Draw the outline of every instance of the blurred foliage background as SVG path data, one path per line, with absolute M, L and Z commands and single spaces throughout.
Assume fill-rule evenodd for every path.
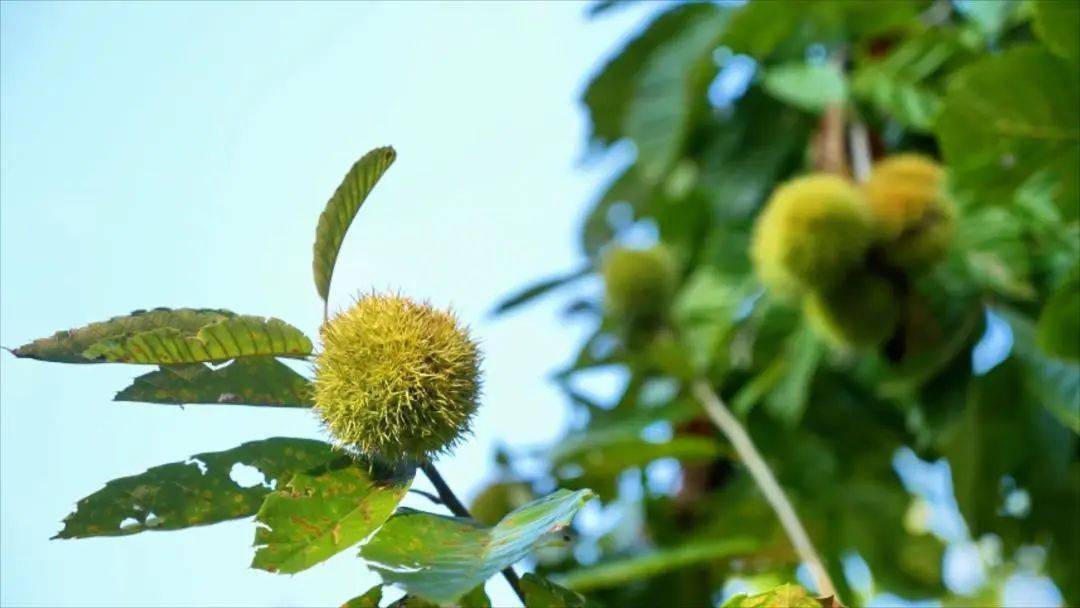
M 620 156 L 631 159 L 590 204 L 580 235 L 582 266 L 523 288 L 498 306 L 506 314 L 536 298 L 566 295 L 565 318 L 595 327 L 574 361 L 553 375 L 574 410 L 574 427 L 554 446 L 536 449 L 508 448 L 497 455 L 503 478 L 474 499 L 473 511 L 487 522 L 555 487 L 591 487 L 601 498 L 580 522 L 574 549 L 552 549 L 538 557 L 537 571 L 608 606 L 714 606 L 733 593 L 762 591 L 795 579 L 812 588 L 768 505 L 687 389 L 693 379 L 704 377 L 742 420 L 792 499 L 849 606 L 932 599 L 942 605 L 993 605 L 1019 601 L 1080 603 L 1080 463 L 1076 434 L 1080 431 L 1079 175 L 1080 171 L 1080 4 L 1071 2 L 939 2 L 770 2 L 662 5 L 646 28 L 613 52 L 583 93 L 592 126 L 589 157 Z M 795 176 L 823 169 L 859 177 L 861 165 L 901 152 L 917 152 L 942 162 L 958 218 L 945 260 L 911 280 L 898 328 L 886 345 L 860 349 L 835 347 L 805 322 L 801 308 L 762 288 L 748 254 L 754 220 L 775 187 Z M 631 274 L 672 272 L 671 286 L 639 296 L 653 304 L 637 312 L 613 304 L 620 263 Z M 599 399 L 581 386 L 595 374 L 611 374 L 625 381 L 615 399 Z M 590 7 L 597 20 L 624 3 L 606 0 Z M 646 252 L 616 263 L 612 251 Z M 602 282 L 609 290 L 560 288 Z M 831 233 L 818 236 L 842 242 L 849 234 Z

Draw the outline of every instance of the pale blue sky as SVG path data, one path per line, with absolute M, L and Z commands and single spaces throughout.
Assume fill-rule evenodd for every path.
M 638 7 L 589 23 L 582 3 L 374 4 L 1 4 L 0 32 L 0 344 L 7 346 L 139 308 L 158 306 L 211 306 L 280 317 L 314 335 L 321 313 L 309 266 L 317 213 L 352 162 L 371 147 L 392 143 L 400 157 L 358 217 L 339 260 L 332 299 L 339 306 L 359 290 L 391 288 L 456 309 L 485 345 L 487 385 L 474 440 L 440 464 L 452 484 L 471 496 L 491 474 L 490 451 L 497 441 L 526 446 L 552 440 L 566 422 L 565 405 L 545 376 L 569 358 L 583 330 L 561 324 L 554 301 L 494 323 L 486 315 L 497 298 L 533 279 L 577 265 L 577 231 L 584 207 L 611 167 L 580 168 L 586 121 L 577 99 L 586 78 L 654 6 Z M 275 435 L 320 436 L 309 412 L 204 406 L 178 407 L 109 402 L 142 368 L 119 366 L 70 366 L 0 357 L 0 605 L 337 605 L 375 582 L 351 551 L 292 578 L 248 569 L 253 524 L 243 521 L 177 532 L 75 541 L 48 541 L 76 501 L 112 479 L 195 454 Z M 504 582 L 490 590 L 506 602 Z

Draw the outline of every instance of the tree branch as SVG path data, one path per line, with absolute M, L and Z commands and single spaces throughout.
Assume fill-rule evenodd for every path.
M 808 565 L 821 595 L 836 597 L 836 589 L 822 561 L 785 493 L 741 424 L 705 380 L 697 380 L 692 385 L 692 392 L 712 420 L 732 444 L 736 452 L 774 511 L 800 559 Z

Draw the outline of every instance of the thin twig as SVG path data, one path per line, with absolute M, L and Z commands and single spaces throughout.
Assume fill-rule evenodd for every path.
M 442 502 L 455 516 L 472 519 L 467 507 L 461 502 L 432 463 L 426 462 L 420 467 L 435 487 Z M 511 565 L 501 571 L 503 575 L 524 605 L 525 598 L 520 586 L 520 579 Z
M 773 509 L 800 559 L 808 565 L 820 594 L 824 596 L 836 596 L 836 589 L 824 565 L 789 500 L 744 428 L 706 381 L 697 379 L 692 386 L 692 391 L 709 416 L 729 440 L 743 463 Z
M 422 496 L 434 504 L 443 505 L 443 501 L 436 495 L 425 491 L 413 488 L 409 488 L 409 493 L 414 493 Z

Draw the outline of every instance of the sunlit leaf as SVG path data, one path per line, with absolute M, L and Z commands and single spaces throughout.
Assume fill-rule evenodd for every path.
M 382 597 L 382 585 L 376 585 L 363 594 L 353 598 L 342 604 L 341 608 L 379 608 Z
M 317 291 L 324 301 L 328 299 L 331 280 L 334 268 L 345 234 L 360 208 L 383 174 L 395 160 L 397 152 L 391 147 L 381 147 L 369 151 L 354 164 L 327 203 L 319 219 L 314 246 L 313 269 Z
M 147 364 L 170 364 L 224 361 L 238 357 L 265 356 L 303 357 L 311 353 L 313 346 L 311 341 L 298 329 L 279 319 L 242 315 L 225 318 L 205 325 L 192 335 L 171 325 L 120 337 L 108 338 L 95 343 L 82 353 L 85 358 L 113 362 Z
M 79 501 L 75 512 L 68 516 L 56 538 L 75 538 L 128 535 L 147 530 L 173 530 L 254 515 L 274 485 L 292 477 L 296 472 L 312 469 L 341 456 L 330 445 L 320 441 L 280 437 L 246 443 L 230 450 L 198 454 L 186 460 L 152 468 L 143 473 L 110 481 L 103 489 Z M 232 474 L 238 465 L 252 466 L 263 479 L 248 483 L 247 479 L 234 480 Z
M 643 555 L 615 560 L 571 571 L 553 578 L 560 584 L 575 591 L 584 593 L 595 589 L 608 588 L 657 576 L 663 573 L 697 564 L 733 558 L 753 552 L 759 545 L 758 541 L 746 536 L 719 540 L 704 540 L 673 547 L 660 549 Z
M 310 381 L 273 357 L 246 357 L 237 359 L 222 367 L 213 368 L 201 363 L 163 366 L 158 370 L 137 377 L 130 386 L 121 391 L 114 397 L 115 401 L 179 404 L 223 404 L 298 407 L 311 407 Z
M 724 603 L 722 608 L 821 608 L 828 605 L 814 598 L 801 586 L 789 584 L 785 584 L 764 593 L 749 596 L 742 594 L 734 596 Z
M 295 474 L 286 486 L 268 495 L 258 512 L 255 539 L 256 553 L 251 566 L 268 571 L 291 574 L 304 570 L 363 540 L 388 519 L 409 488 L 416 467 L 403 465 L 394 469 L 347 456 L 321 470 Z
M 1066 220 L 1075 219 L 1080 211 L 1077 167 L 1080 163 L 1080 81 L 1076 74 L 1076 66 L 1035 46 L 1013 48 L 965 67 L 951 78 L 942 112 L 938 116 L 935 127 L 954 185 L 981 204 L 1011 205 L 1017 188 L 1037 174 L 1049 175 L 1056 187 L 1053 198 Z
M 399 585 L 409 593 L 440 603 L 452 602 L 500 571 L 528 555 L 537 544 L 570 525 L 572 518 L 593 495 L 589 490 L 575 491 L 560 490 L 513 511 L 493 527 L 488 528 L 471 521 L 404 509 L 388 521 L 373 539 L 361 548 L 361 555 L 386 583 Z
M 93 323 L 83 327 L 57 332 L 53 336 L 36 340 L 12 350 L 14 356 L 66 363 L 99 363 L 105 360 L 85 356 L 84 352 L 92 346 L 105 340 L 121 340 L 127 337 L 157 329 L 170 328 L 178 331 L 183 335 L 193 335 L 207 325 L 236 317 L 235 313 L 226 310 L 208 309 L 179 309 L 158 308 L 150 310 L 137 310 L 128 315 L 118 316 L 102 322 Z

